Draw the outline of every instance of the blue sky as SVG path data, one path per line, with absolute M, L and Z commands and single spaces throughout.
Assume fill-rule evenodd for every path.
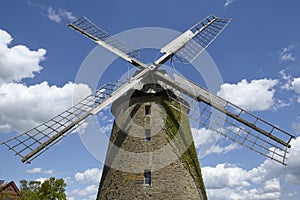
M 84 15 L 111 34 L 116 34 L 130 29 L 146 27 L 162 27 L 182 32 L 203 18 L 212 13 L 219 17 L 232 18 L 230 25 L 207 50 L 218 67 L 223 80 L 222 88 L 228 99 L 296 136 L 292 143 L 292 147 L 286 167 L 270 161 L 259 155 L 242 148 L 227 148 L 223 146 L 200 159 L 208 195 L 212 199 L 260 199 L 300 199 L 300 140 L 298 136 L 300 132 L 300 67 L 299 59 L 300 51 L 299 0 L 269 0 L 261 1 L 257 0 L 247 1 L 238 0 L 210 1 L 206 0 L 170 1 L 91 1 L 38 1 L 1 1 L 0 10 L 0 141 L 4 140 L 45 120 L 71 106 L 74 87 L 81 90 L 83 98 L 89 91 L 88 86 L 76 82 L 76 75 L 81 64 L 88 55 L 97 45 L 64 25 L 77 17 Z M 51 176 L 66 179 L 68 199 L 95 199 L 102 166 L 85 148 L 77 134 L 71 134 L 60 143 L 28 165 L 24 164 L 3 146 L 0 147 L 1 162 L 0 179 L 7 181 L 13 180 L 18 184 L 20 179 L 35 180 L 42 180 Z M 127 72 L 128 66 L 125 61 L 117 60 L 99 84 L 118 78 L 114 72 L 118 71 L 120 75 Z M 175 64 L 176 69 L 198 83 L 203 84 L 202 79 L 188 72 L 189 65 Z M 140 59 L 150 63 L 153 59 L 145 51 L 145 56 Z M 102 121 L 101 125 L 106 132 L 112 124 Z M 101 113 L 100 120 L 108 113 Z M 196 140 L 196 144 L 202 143 Z

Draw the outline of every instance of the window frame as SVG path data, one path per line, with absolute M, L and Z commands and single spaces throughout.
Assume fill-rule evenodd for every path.
M 144 185 L 147 186 L 151 186 L 151 170 L 144 170 Z
M 145 138 L 146 142 L 150 142 L 152 138 L 151 137 L 151 129 L 145 129 Z
M 150 116 L 151 114 L 151 105 L 145 105 L 145 116 Z

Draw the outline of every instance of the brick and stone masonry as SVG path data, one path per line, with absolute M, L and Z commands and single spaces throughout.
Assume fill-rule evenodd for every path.
M 97 196 L 97 200 L 116 200 L 165 199 L 182 199 L 197 200 L 207 199 L 204 186 L 199 163 L 194 145 L 187 115 L 182 114 L 178 109 L 186 113 L 190 112 L 186 109 L 183 111 L 175 101 L 168 101 L 170 95 L 178 99 L 171 91 L 162 89 L 158 92 L 154 93 L 143 92 L 138 90 L 133 90 L 113 103 L 112 109 L 115 119 L 111 135 L 105 162 Z

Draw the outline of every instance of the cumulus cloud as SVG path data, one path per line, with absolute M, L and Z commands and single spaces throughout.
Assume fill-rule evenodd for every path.
M 76 173 L 75 176 L 74 175 L 76 181 L 83 183 L 91 182 L 95 182 L 95 183 L 99 182 L 101 177 L 102 172 L 103 171 L 97 168 L 90 168 L 92 169 L 88 169 L 81 173 L 81 172 Z
M 219 164 L 215 167 L 206 167 L 202 168 L 202 171 L 207 192 L 209 198 L 218 200 L 225 199 L 237 200 L 244 199 L 275 199 L 279 199 L 280 195 L 280 184 L 278 178 L 271 179 L 264 182 L 256 188 L 253 188 L 249 171 L 243 169 L 234 165 L 228 164 Z
M 101 176 L 102 172 L 103 171 L 97 168 L 90 168 L 92 169 L 88 169 L 83 172 L 79 172 L 75 173 L 74 177 L 77 182 L 76 187 L 80 189 L 76 189 L 68 193 L 68 199 L 92 200 L 96 199 L 97 192 L 98 190 L 98 186 L 97 184 L 87 185 L 85 184 L 95 183 L 99 183 Z
M 296 78 L 295 77 L 291 83 L 292 86 L 295 92 L 300 95 L 300 77 Z M 300 96 L 298 96 L 298 100 L 297 100 L 299 104 L 300 102 Z
M 240 145 L 236 143 L 231 143 L 231 144 L 224 146 L 217 145 L 213 146 L 212 151 L 211 149 L 210 154 L 214 153 L 216 154 L 227 153 L 229 152 L 240 148 Z
M 292 85 L 295 91 L 300 94 L 300 77 L 296 78 L 294 78 L 292 82 Z
M 254 184 L 251 180 L 250 172 L 234 165 L 226 164 L 220 164 L 215 167 L 206 167 L 202 168 L 202 172 L 207 190 L 208 197 L 211 199 L 221 200 L 222 199 L 238 200 L 243 199 L 251 199 L 262 200 L 269 199 L 267 200 L 275 199 L 273 200 L 279 199 L 281 195 L 280 190 L 280 183 L 279 178 L 275 178 L 265 181 L 260 184 Z
M 88 186 L 83 189 L 78 189 L 74 190 L 71 192 L 70 193 L 70 198 L 75 199 L 78 199 L 74 197 L 74 196 L 78 196 L 81 198 L 77 198 L 79 199 L 92 200 L 96 199 L 96 196 L 98 189 L 97 185 L 90 185 Z
M 60 8 L 56 10 L 54 9 L 50 6 L 49 8 L 48 6 L 47 13 L 47 17 L 52 21 L 56 23 L 62 23 L 63 21 L 64 20 L 73 21 L 77 18 L 73 15 L 73 13 L 61 8 Z
M 41 48 L 37 50 L 31 50 L 27 47 L 23 45 L 18 45 L 10 47 L 9 45 L 13 39 L 11 35 L 4 30 L 0 30 L 0 85 L 4 83 L 12 82 L 16 82 L 21 80 L 24 78 L 34 78 L 35 74 L 41 71 L 42 67 L 39 63 L 45 59 L 46 50 Z
M 280 191 L 280 183 L 279 178 L 275 178 L 270 180 L 265 181 L 264 186 L 264 190 L 267 192 L 273 192 Z
M 249 111 L 262 111 L 270 109 L 275 105 L 275 101 L 274 97 L 275 91 L 274 87 L 278 84 L 278 80 L 266 79 L 253 80 L 250 82 L 244 79 L 236 84 L 232 84 L 226 83 L 221 85 L 221 89 L 217 94 L 222 97 L 231 102 Z
M 300 184 L 300 175 L 299 171 L 300 167 L 300 136 L 294 140 L 291 141 L 292 147 L 287 157 L 287 166 L 284 166 L 268 159 L 257 167 L 247 170 L 232 164 L 219 164 L 214 167 L 210 166 L 203 167 L 202 171 L 209 198 L 218 200 L 225 199 L 256 199 L 260 200 L 265 199 L 280 199 L 282 192 L 280 184 L 281 179 L 284 179 L 287 184 Z M 296 194 L 292 191 L 286 194 L 293 196 Z
M 31 168 L 33 169 L 29 169 L 25 172 L 30 173 L 39 173 L 48 174 L 52 174 L 53 172 L 53 170 L 42 170 L 42 168 Z
M 30 86 L 19 83 L 11 83 L 0 86 L 0 125 L 0 131 L 4 132 L 4 131 L 8 132 L 13 130 L 24 131 L 37 125 L 64 111 L 73 105 L 72 100 L 74 96 L 74 91 L 77 98 L 75 99 L 81 99 L 91 93 L 90 89 L 87 85 L 83 84 L 68 83 L 61 87 L 51 86 L 46 82 L 42 82 L 42 83 Z
M 294 47 L 294 45 L 289 45 L 288 47 L 282 48 L 280 52 L 279 53 L 279 61 L 280 63 L 288 61 L 295 61 L 296 59 L 296 58 L 291 52 L 291 51 Z
M 0 30 L 0 111 L 0 132 L 9 132 L 13 130 L 18 131 L 24 131 L 35 126 L 44 121 L 49 119 L 72 106 L 72 100 L 76 101 L 81 99 L 91 93 L 90 89 L 87 85 L 83 84 L 68 83 L 61 87 L 53 85 L 51 86 L 45 81 L 35 85 L 28 86 L 22 83 L 18 83 L 24 78 L 32 78 L 43 68 L 40 64 L 45 58 L 46 49 L 39 49 L 35 51 L 29 50 L 28 47 L 21 45 L 9 47 L 10 42 L 13 40 L 10 34 L 3 30 Z
M 14 46 L 10 46 L 10 44 L 13 39 L 11 35 L 4 30 L 0 30 L 0 115 L 0 132 L 24 131 L 37 125 L 69 108 L 78 101 L 92 93 L 88 85 L 69 82 L 62 86 L 50 85 L 46 81 L 33 85 L 27 85 L 19 82 L 26 78 L 32 78 L 42 70 L 41 62 L 45 59 L 46 49 L 31 50 L 27 47 L 22 45 Z M 76 190 L 73 194 L 78 194 L 79 198 L 76 199 L 95 199 L 95 195 L 97 192 L 97 188 L 94 184 L 83 189 Z M 26 170 L 27 173 L 32 174 L 44 174 L 48 175 L 53 174 L 53 170 L 47 170 L 38 167 Z M 91 179 L 88 172 L 76 175 L 79 181 L 87 181 Z M 49 178 L 40 177 L 36 181 L 43 182 Z M 99 171 L 98 176 L 94 175 L 94 178 L 101 176 Z M 64 180 L 70 182 L 71 182 L 69 177 Z M 90 171 L 95 172 L 95 170 Z
M 209 198 L 216 200 L 222 200 L 226 199 L 231 200 L 240 200 L 244 199 L 259 200 L 276 200 L 280 199 L 280 192 L 276 191 L 277 192 L 264 192 L 264 190 L 262 189 L 257 189 L 241 190 L 241 187 L 236 187 L 238 188 L 226 188 L 215 190 L 207 189 L 207 193 Z
M 219 164 L 215 167 L 203 167 L 202 169 L 203 177 L 205 181 L 205 184 L 206 188 L 211 189 L 220 189 L 224 188 L 228 186 L 232 187 L 237 186 L 249 186 L 250 184 L 246 181 L 248 176 L 247 171 L 244 170 L 234 165 L 228 164 Z
M 290 91 L 294 91 L 297 95 L 299 95 L 297 98 L 297 102 L 300 103 L 300 76 L 295 78 L 291 75 L 285 72 L 287 71 L 283 70 L 282 70 L 279 72 L 281 76 L 280 83 L 280 88 L 284 90 Z M 294 101 L 291 97 L 290 103 L 291 102 Z
M 287 156 L 287 166 L 283 166 L 278 164 L 274 164 L 274 162 L 268 159 L 263 162 L 260 166 L 249 171 L 254 182 L 259 182 L 277 177 L 280 173 L 288 182 L 296 184 L 300 184 L 300 175 L 299 171 L 300 167 L 300 137 L 297 137 L 297 138 L 291 141 L 291 147 L 290 152 Z
M 240 148 L 240 145 L 236 143 L 232 143 L 232 142 L 228 143 L 228 140 L 221 136 L 220 134 L 205 128 L 202 128 L 198 129 L 192 128 L 192 133 L 195 146 L 198 151 L 198 156 L 199 158 L 203 158 L 206 156 L 213 154 L 223 154 L 237 149 Z

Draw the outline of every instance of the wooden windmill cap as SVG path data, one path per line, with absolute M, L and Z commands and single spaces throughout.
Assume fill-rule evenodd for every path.
M 176 95 L 169 89 L 164 89 L 160 84 L 154 83 L 150 83 L 148 84 L 144 84 L 142 88 L 143 89 L 137 90 L 139 89 L 133 89 L 129 90 L 126 94 L 122 96 L 114 102 L 113 101 L 111 111 L 115 117 L 116 116 L 117 116 L 119 112 L 119 108 L 122 104 L 123 109 L 124 104 L 127 103 L 129 108 L 132 104 L 140 103 L 153 102 L 165 101 L 166 100 L 171 101 L 170 98 L 175 99 L 185 105 L 184 108 L 187 113 L 190 111 L 188 102 L 182 97 Z

